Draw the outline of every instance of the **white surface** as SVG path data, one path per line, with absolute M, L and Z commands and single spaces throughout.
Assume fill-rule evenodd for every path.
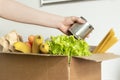
M 41 7 L 40 6 L 40 0 L 17 0 L 27 5 L 37 9 L 43 10 L 48 12 L 57 14 L 65 16 L 73 16 L 71 15 L 79 16 L 83 16 L 87 19 L 89 23 L 93 25 L 95 29 L 90 36 L 86 41 L 91 45 L 97 45 L 103 38 L 111 28 L 114 28 L 115 32 L 119 39 L 120 37 L 120 4 L 120 0 L 97 0 L 81 1 L 73 3 L 60 4 L 52 5 L 48 5 Z M 24 24 L 10 21 L 2 19 L 0 19 L 0 28 L 1 26 L 0 32 L 0 36 L 1 36 L 14 29 L 23 36 L 26 41 L 28 35 L 31 34 L 41 34 L 46 38 L 47 38 L 51 35 L 55 35 L 62 34 L 61 32 L 55 29 L 46 28 L 34 25 Z M 114 59 L 116 60 L 104 61 L 102 64 L 102 80 L 120 80 L 120 64 L 120 59 Z M 106 52 L 112 52 L 120 55 L 120 41 L 116 44 L 110 49 Z
M 64 1 L 73 1 L 71 0 L 41 0 L 41 5 L 43 5 L 47 3 L 51 3 Z

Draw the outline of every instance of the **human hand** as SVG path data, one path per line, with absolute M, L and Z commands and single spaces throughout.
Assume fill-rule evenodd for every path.
M 75 23 L 79 23 L 82 24 L 86 22 L 86 21 L 79 17 L 71 16 L 69 17 L 65 17 L 62 23 L 61 22 L 61 27 L 60 25 L 59 30 L 66 34 L 70 34 L 69 33 L 68 29 Z

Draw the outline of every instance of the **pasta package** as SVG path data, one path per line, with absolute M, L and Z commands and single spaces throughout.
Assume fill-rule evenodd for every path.
M 111 28 L 107 34 L 103 39 L 93 51 L 93 53 L 104 53 L 115 44 L 118 40 L 118 39 L 115 35 L 115 33 L 113 29 L 112 30 Z

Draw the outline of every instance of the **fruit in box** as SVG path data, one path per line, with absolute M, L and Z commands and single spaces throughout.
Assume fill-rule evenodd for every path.
M 46 43 L 42 43 L 40 46 L 40 51 L 43 53 L 48 53 L 49 51 L 49 45 Z
M 36 35 L 34 38 L 34 40 L 32 44 L 32 53 L 39 53 L 40 51 L 39 47 L 43 42 L 44 39 L 43 38 L 41 35 Z
M 24 42 L 22 42 L 18 41 L 20 42 L 15 42 L 13 45 L 14 49 L 17 51 L 25 53 L 31 53 L 31 48 Z
M 35 37 L 34 35 L 29 35 L 28 38 L 28 42 L 32 45 L 33 42 Z

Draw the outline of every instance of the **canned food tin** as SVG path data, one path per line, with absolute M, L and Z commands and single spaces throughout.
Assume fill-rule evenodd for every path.
M 92 25 L 88 23 L 86 19 L 82 17 L 81 18 L 87 22 L 82 24 L 77 23 L 73 24 L 72 27 L 69 28 L 70 33 L 76 37 L 74 38 L 80 39 L 84 39 L 88 36 L 89 32 L 90 34 L 93 29 L 94 29 Z

